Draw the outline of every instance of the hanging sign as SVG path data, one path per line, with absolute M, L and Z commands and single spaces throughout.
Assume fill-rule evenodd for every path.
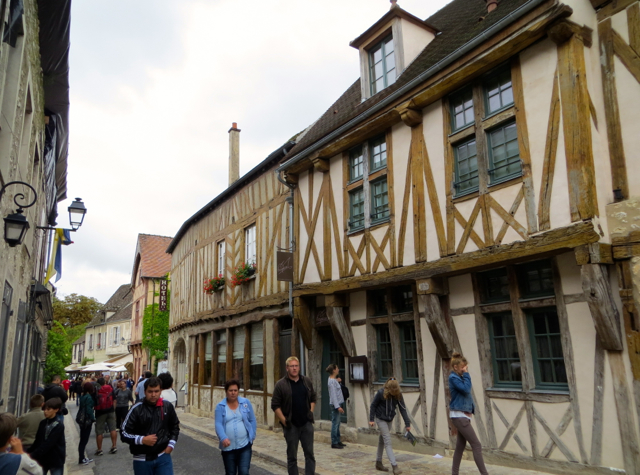
M 159 301 L 159 311 L 166 311 L 167 309 L 167 299 L 168 281 L 166 280 L 161 280 L 160 282 Z
M 277 280 L 287 282 L 293 282 L 293 253 L 291 252 L 277 251 Z

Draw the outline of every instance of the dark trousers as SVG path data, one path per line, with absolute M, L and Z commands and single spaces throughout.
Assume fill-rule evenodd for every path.
M 92 424 L 85 427 L 80 427 L 80 439 L 78 447 L 79 458 L 79 462 L 83 461 L 85 457 L 85 451 L 91 432 L 92 428 Z
M 252 455 L 252 444 L 250 443 L 244 447 L 239 449 L 221 452 L 225 468 L 225 475 L 249 475 L 249 472 Z
M 472 449 L 474 460 L 481 474 L 482 475 L 489 475 L 483 460 L 481 443 L 475 433 L 470 420 L 464 417 L 460 417 L 458 418 L 452 418 L 451 421 L 458 431 L 456 447 L 453 458 L 452 469 L 452 475 L 458 475 L 462 456 L 468 441 Z
M 128 412 L 129 408 L 128 406 L 117 406 L 115 410 L 116 418 L 116 428 L 121 430 L 121 426 L 125 419 Z
M 298 444 L 300 443 L 302 447 L 305 459 L 305 475 L 314 475 L 316 463 L 314 455 L 314 427 L 311 422 L 307 422 L 304 426 L 298 427 L 290 423 L 283 431 L 287 446 L 287 462 L 289 475 L 299 475 L 297 462 Z

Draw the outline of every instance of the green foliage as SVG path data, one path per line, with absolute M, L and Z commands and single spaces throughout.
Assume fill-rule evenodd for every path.
M 146 307 L 143 314 L 142 348 L 149 351 L 149 361 L 155 357 L 156 361 L 164 358 L 164 353 L 168 348 L 169 324 L 169 310 L 163 311 L 159 311 L 159 303 L 155 303 Z M 167 291 L 167 309 L 170 309 L 170 291 Z M 156 292 L 156 296 L 160 295 Z
M 65 373 L 64 368 L 70 364 L 71 358 L 72 345 L 68 341 L 68 336 L 66 331 L 60 322 L 54 321 L 53 327 L 48 333 L 45 368 L 44 369 L 44 379 L 45 383 L 49 383 L 54 375 L 59 375 L 63 376 Z
M 88 297 L 73 293 L 66 296 L 61 300 L 54 296 L 53 307 L 53 317 L 55 321 L 60 322 L 64 328 L 70 328 L 89 323 L 94 316 L 96 312 L 102 308 L 102 304 L 96 299 L 92 297 Z
M 81 364 L 81 366 L 85 366 L 94 361 L 94 359 L 93 358 L 83 357 Z

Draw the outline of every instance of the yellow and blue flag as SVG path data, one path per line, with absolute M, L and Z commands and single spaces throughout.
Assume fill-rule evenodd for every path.
M 56 276 L 55 283 L 62 277 L 62 258 L 61 245 L 68 245 L 74 243 L 71 239 L 70 230 L 61 228 L 55 228 L 54 237 L 51 256 L 45 280 L 45 285 L 55 274 Z

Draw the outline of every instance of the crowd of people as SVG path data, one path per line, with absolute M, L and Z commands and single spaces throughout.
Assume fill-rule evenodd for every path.
M 127 376 L 111 380 L 109 375 L 61 381 L 57 375 L 40 393 L 30 398 L 30 411 L 18 418 L 9 413 L 0 414 L 0 475 L 63 475 L 66 450 L 63 416 L 67 414 L 66 404 L 70 397 L 79 406 L 76 418 L 80 434 L 78 449 L 79 465 L 94 462 L 86 454 L 86 448 L 94 423 L 97 449 L 93 456 L 103 456 L 103 436 L 108 433 L 112 444 L 107 453 L 117 454 L 117 431 L 122 442 L 127 443 L 133 458 L 134 475 L 173 475 L 172 453 L 177 443 L 180 427 L 176 411 L 177 395 L 173 387 L 173 377 L 167 372 L 155 376 L 150 372 L 145 372 L 136 383 Z M 275 384 L 271 407 L 283 429 L 289 475 L 298 475 L 297 450 L 302 446 L 305 462 L 304 475 L 315 475 L 316 462 L 314 452 L 314 414 L 316 395 L 311 379 L 300 373 L 299 359 L 293 356 L 286 360 L 286 375 Z M 215 424 L 226 475 L 249 475 L 252 455 L 252 446 L 257 434 L 257 420 L 250 400 L 240 396 L 241 384 L 236 378 L 225 382 L 225 397 L 215 407 Z M 480 443 L 470 423 L 475 410 L 467 361 L 461 354 L 455 352 L 451 360 L 449 417 L 457 431 L 457 443 L 453 458 L 452 475 L 458 475 L 461 458 L 467 442 L 471 445 L 475 462 L 481 474 L 487 474 Z M 392 376 L 376 393 L 370 405 L 369 425 L 378 427 L 379 437 L 375 469 L 384 472 L 390 471 L 382 462 L 383 452 L 387 454 L 394 475 L 402 474 L 392 448 L 392 423 L 398 409 L 402 417 L 407 437 L 411 430 L 411 418 L 406 409 L 399 382 Z M 332 449 L 344 449 L 340 433 L 340 422 L 349 393 L 343 384 L 336 363 L 327 366 L 329 401 L 332 422 L 331 443 Z

